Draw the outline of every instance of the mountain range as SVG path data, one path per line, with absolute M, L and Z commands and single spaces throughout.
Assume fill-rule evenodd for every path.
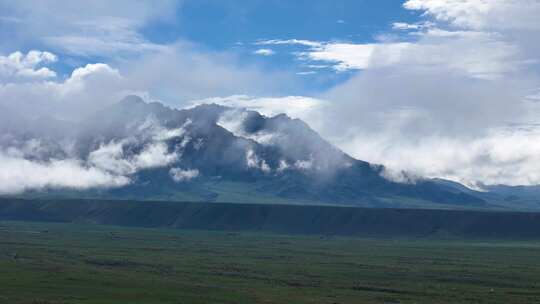
M 137 96 L 128 96 L 121 101 L 87 117 L 84 121 L 72 122 L 47 117 L 25 118 L 13 113 L 11 120 L 0 123 L 3 135 L 0 139 L 0 145 L 13 147 L 26 159 L 45 163 L 60 159 L 73 159 L 87 170 L 94 170 L 108 177 L 107 182 L 95 187 L 42 187 L 38 189 L 27 189 L 16 197 L 55 197 L 224 202 L 340 205 L 389 208 L 514 209 L 536 209 L 538 204 L 528 196 L 523 198 L 506 188 L 494 187 L 485 192 L 474 191 L 451 181 L 413 177 L 401 172 L 399 179 L 390 175 L 384 167 L 353 158 L 329 143 L 302 121 L 282 114 L 272 117 L 266 117 L 254 111 L 211 104 L 205 104 L 182 110 L 169 108 L 158 102 L 147 103 Z

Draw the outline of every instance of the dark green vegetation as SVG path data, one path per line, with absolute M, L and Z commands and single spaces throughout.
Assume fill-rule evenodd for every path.
M 206 232 L 198 231 L 139 228 L 81 224 L 10 222 L 0 222 L 0 303 L 97 303 L 102 304 L 131 303 L 360 303 L 540 303 L 540 241 L 477 241 L 418 239 L 384 239 L 273 235 L 261 233 Z
M 416 237 L 439 236 L 475 238 L 540 238 L 540 213 L 497 212 L 481 211 L 446 210 L 384 209 L 326 206 L 250 204 L 158 202 L 88 200 L 34 200 L 0 199 L 0 220 L 12 220 L 93 223 L 126 226 L 213 230 L 270 232 L 286 234 L 303 234 L 373 236 L 401 236 Z

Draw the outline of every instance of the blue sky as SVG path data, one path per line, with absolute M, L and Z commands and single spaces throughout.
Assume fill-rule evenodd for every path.
M 365 42 L 372 40 L 374 35 L 387 31 L 395 20 L 412 21 L 415 14 L 408 12 L 402 8 L 400 1 L 384 0 L 380 1 L 242 1 L 201 1 L 187 1 L 177 13 L 178 22 L 176 28 L 178 36 L 212 47 L 220 49 L 232 47 L 237 41 L 247 43 L 262 39 L 292 39 L 323 40 L 348 40 Z M 155 35 L 160 29 L 156 28 Z
M 288 93 L 305 94 L 313 94 L 318 93 L 346 80 L 351 76 L 351 71 L 342 71 L 338 73 L 330 67 L 322 68 L 320 63 L 299 59 L 292 53 L 305 51 L 305 47 L 297 45 L 256 45 L 256 41 L 298 39 L 329 42 L 368 43 L 376 42 L 379 36 L 399 33 L 392 33 L 392 23 L 397 22 L 415 23 L 419 18 L 419 12 L 402 9 L 403 2 L 390 0 L 375 1 L 359 0 L 321 1 L 288 1 L 278 0 L 264 1 L 260 0 L 248 1 L 185 0 L 165 8 L 168 12 L 165 17 L 159 16 L 147 20 L 136 26 L 136 31 L 140 38 L 156 45 L 167 45 L 182 41 L 193 43 L 201 50 L 232 53 L 242 58 L 241 65 L 255 65 L 266 71 L 285 71 L 296 75 L 298 85 L 295 90 L 288 90 Z M 62 59 L 51 65 L 65 77 L 77 66 L 95 62 L 115 62 L 120 54 L 106 52 L 82 56 L 69 52 L 38 39 L 29 39 L 20 36 L 23 31 L 11 30 L 20 27 L 20 23 L 8 19 L 9 15 L 0 20 L 0 37 L 4 41 L 12 41 L 16 43 L 2 43 L 1 47 L 6 52 L 46 49 L 52 51 Z M 271 50 L 272 54 L 267 56 L 255 54 L 258 49 Z M 131 56 L 134 54 L 121 54 L 121 56 Z M 405 35 L 399 39 L 409 39 Z M 317 64 L 317 68 L 308 67 Z
M 333 69 L 309 68 L 310 62 L 299 60 L 290 53 L 302 51 L 302 47 L 287 45 L 261 47 L 253 44 L 258 41 L 276 39 L 282 40 L 295 39 L 302 39 L 314 41 L 342 41 L 356 43 L 365 43 L 377 41 L 376 36 L 388 33 L 396 21 L 413 23 L 418 20 L 418 13 L 404 10 L 401 1 L 390 0 L 374 1 L 359 0 L 321 1 L 285 1 L 281 0 L 263 1 L 187 1 L 176 11 L 176 18 L 173 22 L 153 24 L 142 30 L 149 40 L 159 43 L 169 43 L 179 39 L 185 39 L 209 49 L 220 51 L 231 51 L 239 54 L 245 63 L 255 63 L 269 70 L 286 70 L 296 73 L 306 87 L 305 93 L 319 92 L 347 79 L 351 74 L 346 72 L 336 73 Z M 265 56 L 257 55 L 254 52 L 260 49 L 271 50 L 274 54 Z

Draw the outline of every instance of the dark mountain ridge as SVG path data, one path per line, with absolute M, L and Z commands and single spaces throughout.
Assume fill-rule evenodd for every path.
M 272 117 L 265 117 L 257 112 L 211 104 L 180 110 L 169 108 L 158 102 L 148 103 L 136 96 L 128 96 L 123 100 L 90 116 L 80 123 L 56 123 L 49 137 L 30 127 L 25 131 L 28 138 L 39 138 L 48 145 L 61 147 L 64 142 L 71 142 L 69 153 L 102 170 L 130 177 L 130 183 L 121 188 L 80 190 L 50 189 L 28 192 L 24 195 L 37 196 L 85 197 L 144 199 L 220 201 L 237 201 L 249 198 L 256 202 L 261 198 L 266 202 L 302 202 L 379 207 L 476 208 L 493 207 L 473 191 L 467 191 L 428 179 L 417 179 L 409 183 L 396 182 L 383 177 L 384 167 L 355 159 L 330 144 L 301 120 L 290 118 L 283 114 Z M 58 129 L 70 129 L 60 136 Z M 61 148 L 57 148 L 56 155 L 62 155 Z
M 540 239 L 540 213 L 450 210 L 388 209 L 327 206 L 254 204 L 244 204 L 137 201 L 99 200 L 24 200 L 0 198 L 0 220 L 63 222 L 161 228 L 267 232 L 285 234 L 299 234 L 359 236 L 454 238 Z

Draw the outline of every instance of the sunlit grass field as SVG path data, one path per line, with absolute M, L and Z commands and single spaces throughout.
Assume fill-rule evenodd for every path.
M 0 303 L 93 303 L 97 304 L 138 303 L 373 303 L 540 303 L 540 241 L 432 239 L 378 239 L 313 236 L 292 236 L 241 232 L 237 233 L 135 228 L 81 224 L 58 224 L 26 222 L 0 222 Z

